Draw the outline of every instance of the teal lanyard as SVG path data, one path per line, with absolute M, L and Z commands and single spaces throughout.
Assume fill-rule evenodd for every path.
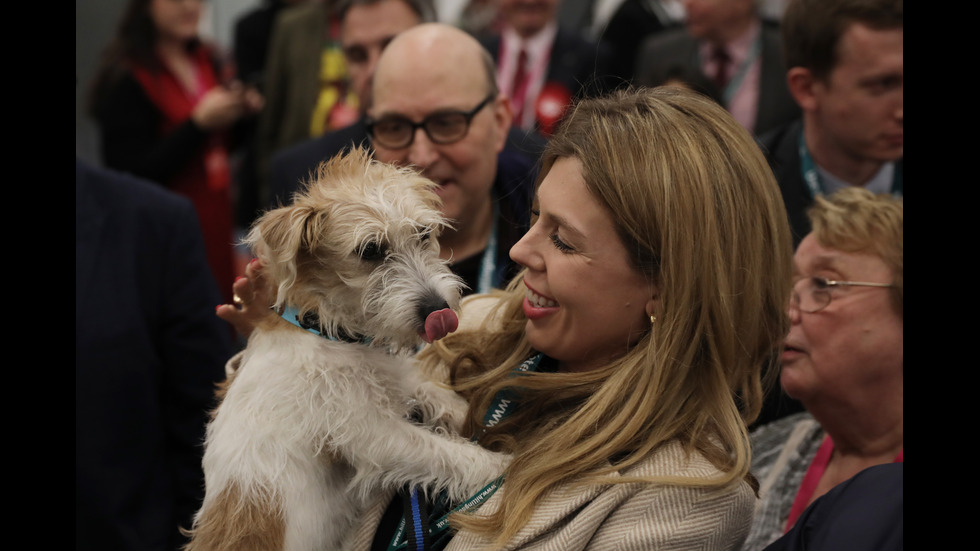
M 486 247 L 483 254 L 480 265 L 479 277 L 476 292 L 479 293 L 488 293 L 492 288 L 499 287 L 500 282 L 496 280 L 496 271 L 498 240 L 498 221 L 500 217 L 499 206 L 498 201 L 493 200 L 493 215 L 491 233 Z
M 449 516 L 457 512 L 474 510 L 487 501 L 497 490 L 503 482 L 503 476 L 493 481 L 463 503 L 446 512 L 446 497 L 443 492 L 438 497 L 431 513 L 426 510 L 426 505 L 417 488 L 413 488 L 410 496 L 406 497 L 403 516 L 388 546 L 388 551 L 437 551 L 443 549 L 452 537 L 449 522 Z M 516 393 L 509 389 L 498 392 L 484 416 L 484 427 L 493 427 L 510 413 L 512 407 L 516 402 Z M 512 372 L 516 375 L 538 371 L 543 355 L 539 353 L 525 361 Z
M 802 177 L 812 198 L 825 194 L 819 173 L 806 145 L 802 129 L 798 138 L 798 147 L 801 164 L 801 171 Z M 903 197 L 903 177 L 902 172 L 897 165 L 893 172 L 891 192 L 894 197 Z
M 515 404 L 517 396 L 514 390 L 506 389 L 497 393 L 493 401 L 485 414 L 483 424 L 487 428 L 494 426 L 510 414 L 511 407 Z M 531 372 L 536 372 L 539 368 L 543 355 L 540 353 L 526 360 L 511 372 L 515 375 Z

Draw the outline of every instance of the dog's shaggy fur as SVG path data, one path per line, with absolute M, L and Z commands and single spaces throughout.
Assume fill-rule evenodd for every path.
M 277 317 L 261 322 L 251 335 L 237 371 L 229 381 L 208 430 L 204 458 L 206 496 L 194 524 L 189 550 L 293 550 L 314 551 L 340 549 L 353 519 L 377 492 L 411 484 L 431 492 L 446 490 L 453 499 L 466 498 L 502 473 L 507 459 L 431 424 L 458 425 L 466 405 L 454 392 L 422 378 L 410 357 L 418 345 L 455 329 L 455 310 L 458 306 L 461 283 L 438 257 L 437 232 L 445 225 L 431 183 L 414 172 L 378 163 L 360 149 L 321 165 L 316 179 L 288 206 L 269 211 L 258 220 L 246 240 L 264 263 L 263 273 L 276 287 L 276 307 L 295 306 L 301 320 L 317 319 L 320 331 L 340 338 L 326 339 Z M 412 411 L 422 413 L 423 425 L 409 421 Z

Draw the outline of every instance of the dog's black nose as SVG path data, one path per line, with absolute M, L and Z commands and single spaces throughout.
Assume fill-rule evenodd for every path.
M 416 311 L 417 319 L 421 320 L 423 323 L 430 313 L 449 308 L 450 307 L 446 300 L 439 296 L 434 294 L 432 294 L 424 298 L 418 305 Z

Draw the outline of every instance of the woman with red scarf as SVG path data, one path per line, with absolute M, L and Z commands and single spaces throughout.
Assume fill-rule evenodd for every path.
M 224 82 L 215 50 L 200 40 L 197 30 L 202 10 L 202 0 L 131 0 L 127 6 L 115 38 L 109 47 L 93 85 L 92 114 L 100 125 L 103 160 L 108 167 L 147 178 L 191 199 L 197 210 L 204 236 L 210 266 L 220 289 L 227 289 L 234 276 L 233 247 L 233 210 L 229 154 L 235 123 L 259 110 L 263 99 L 255 90 L 247 89 L 237 82 Z

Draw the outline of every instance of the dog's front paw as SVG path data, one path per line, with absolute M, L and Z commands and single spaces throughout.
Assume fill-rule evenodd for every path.
M 439 428 L 443 428 L 453 433 L 458 433 L 461 429 L 468 405 L 466 401 L 454 391 L 432 381 L 427 381 L 420 384 L 416 391 L 417 408 L 421 416 L 421 420 L 423 424 Z
M 512 458 L 510 455 L 481 449 L 479 453 L 479 459 L 470 463 L 464 467 L 465 472 L 462 473 L 457 485 L 449 490 L 449 494 L 456 494 L 457 499 L 466 499 L 481 491 L 488 485 L 503 475 Z

